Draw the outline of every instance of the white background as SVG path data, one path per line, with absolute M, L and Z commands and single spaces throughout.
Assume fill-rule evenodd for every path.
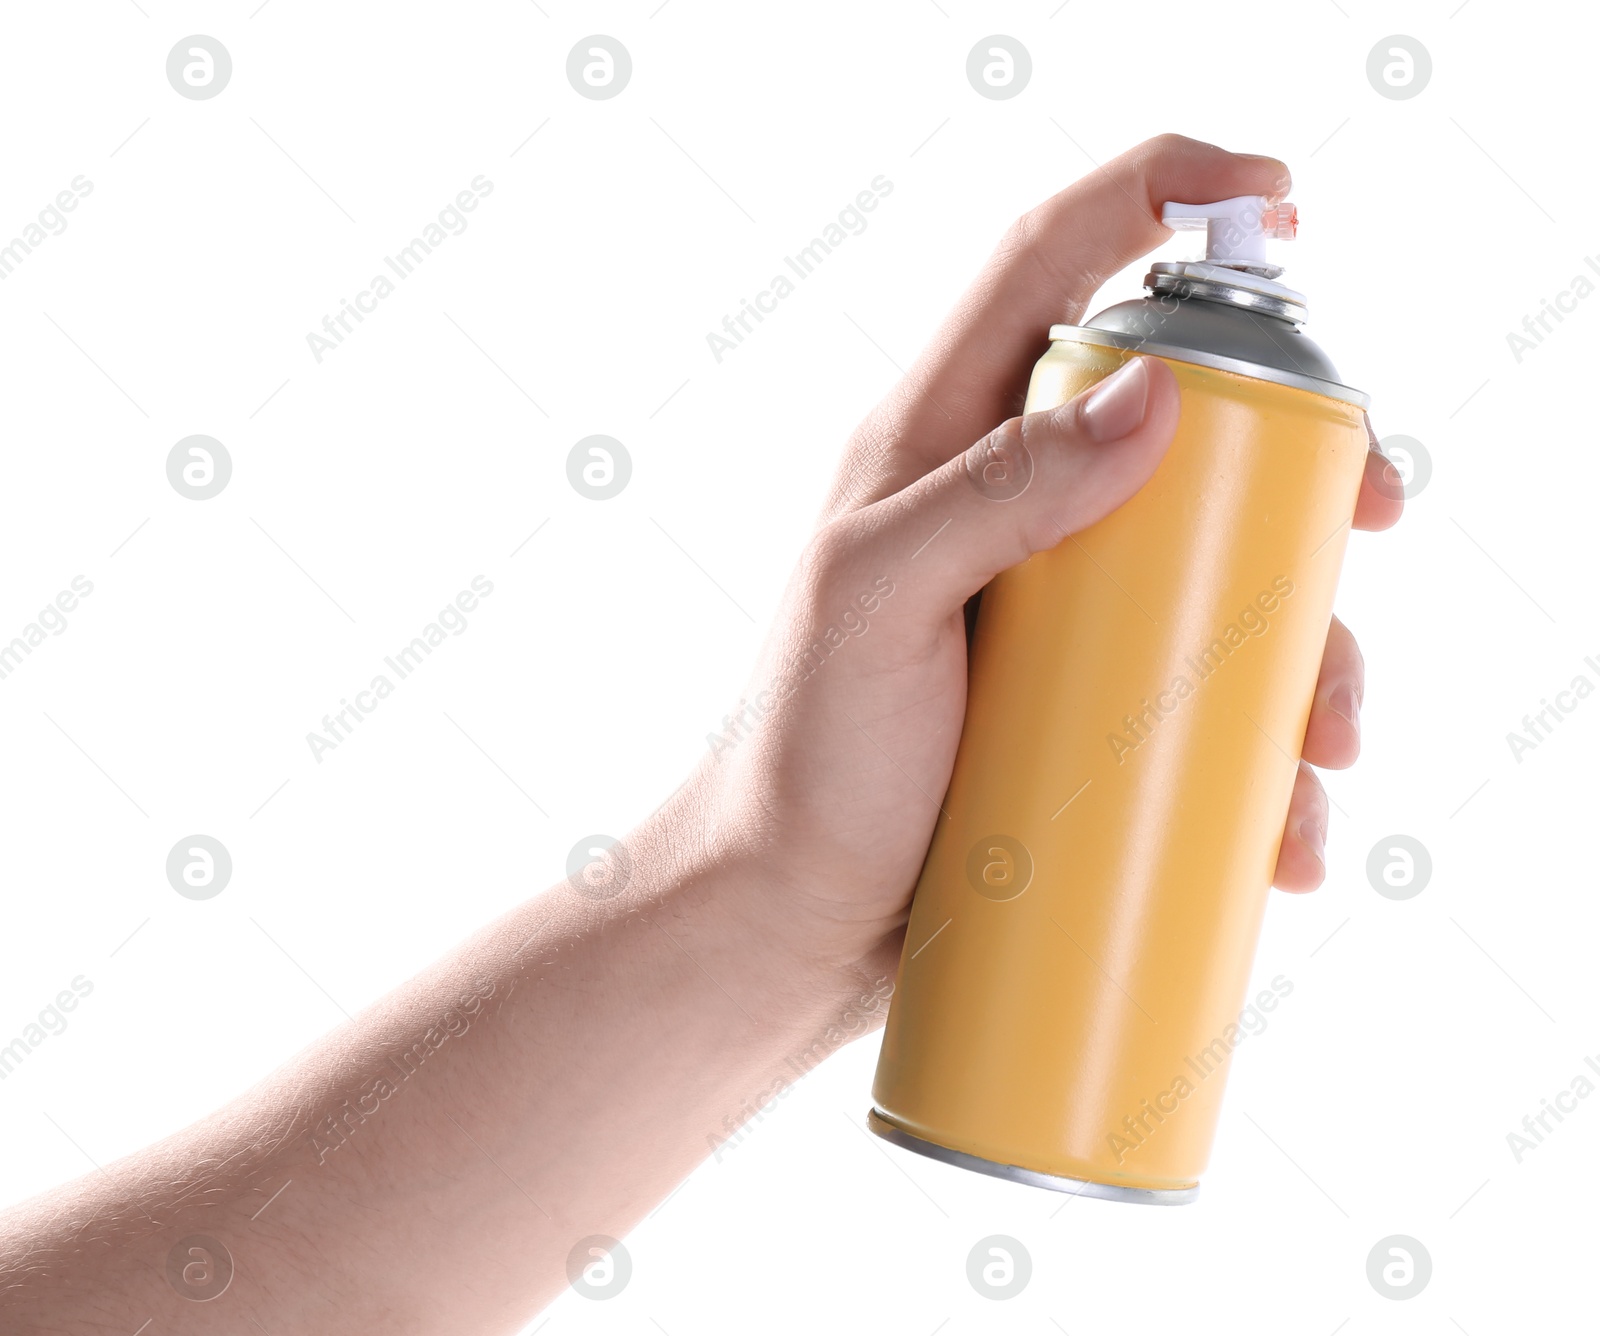
M 10 639 L 79 574 L 95 591 L 0 687 L 5 905 L 0 1044 L 81 974 L 94 991 L 0 1086 L 0 1200 L 16 1200 L 126 1153 L 213 1108 L 495 913 L 555 881 L 580 835 L 626 830 L 678 784 L 735 698 L 845 435 L 895 378 L 1014 215 L 1148 135 L 1173 130 L 1290 161 L 1303 223 L 1285 279 L 1311 296 L 1311 333 L 1373 398 L 1376 430 L 1422 440 L 1434 471 L 1397 532 L 1353 539 L 1338 604 L 1368 656 L 1364 759 L 1327 783 L 1336 804 L 1326 889 L 1272 901 L 1256 971 L 1295 990 L 1235 1061 L 1220 1136 L 1199 1204 L 1173 1211 L 1064 1199 L 891 1152 L 862 1133 L 876 1037 L 830 1060 L 629 1237 L 633 1282 L 607 1303 L 567 1295 L 542 1319 L 553 1332 L 946 1331 L 1510 1332 L 1588 1321 L 1600 1097 L 1587 1100 L 1518 1164 L 1505 1137 L 1598 1054 L 1591 775 L 1600 699 L 1516 762 L 1505 735 L 1600 654 L 1591 594 L 1596 466 L 1589 408 L 1600 301 L 1584 303 L 1518 364 L 1505 338 L 1600 250 L 1589 148 L 1597 20 L 1575 7 L 1499 3 L 965 4 L 955 0 L 782 6 L 493 0 L 458 6 L 100 0 L 6 8 L 0 237 L 12 237 L 80 173 L 94 191 L 0 286 L 5 439 L 0 639 Z M 304 738 L 478 574 L 495 584 L 469 623 L 319 765 Z M 894 193 L 720 366 L 704 337 L 880 173 Z M 305 339 L 479 173 L 494 190 L 445 244 L 320 366 Z M 165 81 L 166 53 L 189 33 L 212 34 L 232 52 L 233 80 L 215 100 L 185 101 Z M 168 849 L 198 831 L 227 845 L 235 874 L 215 900 L 180 899 L 163 875 Z M 584 500 L 566 481 L 566 452 L 593 432 L 624 441 L 635 473 L 615 500 Z M 986 1301 L 966 1281 L 968 1249 L 996 1232 L 1024 1242 L 1035 1276 L 1016 1300 Z M 1033 80 L 1014 100 L 981 99 L 965 79 L 967 51 L 996 31 L 1028 46 Z M 585 101 L 565 80 L 567 51 L 594 32 L 627 45 L 633 80 L 613 101 Z M 180 498 L 164 474 L 172 444 L 197 432 L 225 443 L 235 472 L 215 500 Z M 1395 1303 L 1367 1282 L 1368 1250 L 1396 1232 L 1422 1240 L 1435 1269 L 1420 1297 Z M 1394 832 L 1421 839 L 1435 867 L 1420 896 L 1391 902 L 1367 882 L 1368 850 Z M 1413 100 L 1385 100 L 1366 80 L 1368 50 L 1394 32 L 1428 47 L 1433 81 Z M 1142 263 L 1107 287 L 1102 304 L 1136 295 Z

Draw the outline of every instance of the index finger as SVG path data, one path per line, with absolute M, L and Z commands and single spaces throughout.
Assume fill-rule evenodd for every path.
M 1045 346 L 1050 324 L 1077 322 L 1101 284 L 1172 234 L 1159 220 L 1165 201 L 1206 202 L 1250 194 L 1280 201 L 1290 186 L 1289 170 L 1279 159 L 1239 154 L 1177 135 L 1162 135 L 1110 161 L 1018 219 L 908 374 L 853 435 L 828 507 L 829 514 L 863 505 L 895 492 L 951 458 L 1021 409 L 1033 363 Z
M 1368 418 L 1365 424 L 1370 444 L 1352 527 L 1367 530 L 1385 530 L 1399 521 L 1404 507 L 1404 484 L 1399 472 L 1383 452 Z

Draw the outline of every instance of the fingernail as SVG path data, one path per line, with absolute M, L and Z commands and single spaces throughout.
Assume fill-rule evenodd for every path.
M 1360 730 L 1359 715 L 1359 702 L 1353 687 L 1349 684 L 1342 684 L 1329 697 L 1329 706 L 1336 713 L 1347 720 L 1358 734 Z
M 1137 357 L 1093 388 L 1082 406 L 1080 420 L 1087 437 L 1098 443 L 1109 443 L 1124 438 L 1138 428 L 1144 420 L 1148 403 L 1149 377 L 1145 358 Z
M 1315 856 L 1319 863 L 1325 864 L 1325 834 L 1314 818 L 1306 818 L 1299 827 L 1299 837 L 1307 849 Z
M 1367 474 L 1372 474 L 1372 461 L 1377 460 L 1376 476 L 1373 480 L 1373 488 L 1384 498 L 1399 501 L 1405 500 L 1405 481 L 1398 468 L 1376 445 L 1369 450 Z

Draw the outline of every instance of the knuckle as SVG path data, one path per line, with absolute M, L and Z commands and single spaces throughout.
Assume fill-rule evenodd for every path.
M 1308 763 L 1302 760 L 1299 764 L 1299 773 L 1297 785 L 1309 809 L 1309 814 L 1318 817 L 1323 828 L 1326 829 L 1330 807 L 1327 793 L 1316 772 Z
M 1168 131 L 1157 135 L 1146 141 L 1144 147 L 1154 153 L 1172 154 L 1202 146 L 1201 142 L 1177 132 Z
M 1000 243 L 997 256 L 1003 269 L 1029 271 L 1048 286 L 1063 291 L 1071 301 L 1078 301 L 1083 278 L 1078 261 L 1082 254 L 1069 260 L 1061 252 L 1061 247 L 1051 243 L 1070 226 L 1074 214 L 1069 191 L 1063 191 L 1041 202 L 1017 217 L 1006 231 Z
M 829 521 L 812 536 L 802 553 L 799 566 L 802 587 L 813 592 L 829 589 L 840 579 L 850 560 L 858 539 L 852 515 L 848 514 Z
M 1051 205 L 1052 200 L 1045 200 L 1016 216 L 1001 238 L 1000 247 L 1003 254 L 1013 255 L 1031 250 L 1040 234 L 1043 216 Z
M 1050 411 L 1007 419 L 966 451 L 961 465 L 968 481 L 979 494 L 995 502 L 1019 502 L 1008 529 L 1016 542 L 1010 565 L 1022 561 L 1034 553 L 1059 545 L 1071 530 L 1059 507 L 1053 506 L 1033 491 L 1041 454 L 1056 447 L 1058 432 Z
M 994 427 L 963 454 L 963 465 L 970 480 L 978 483 L 994 466 L 1017 458 L 1024 444 L 1020 418 L 1011 418 Z
M 1330 672 L 1348 681 L 1355 691 L 1359 700 L 1364 690 L 1366 671 L 1365 658 L 1357 638 L 1343 621 L 1336 617 L 1330 620 L 1328 657 Z
M 1013 417 L 1000 424 L 967 450 L 962 457 L 960 467 L 972 489 L 990 500 L 1003 502 L 1014 500 L 1028 490 L 1037 468 L 1036 458 L 1028 443 L 1030 429 L 1027 418 Z
M 1026 526 L 1025 539 L 1028 550 L 1027 555 L 1054 549 L 1066 541 L 1073 532 L 1073 525 L 1055 507 L 1047 507 L 1040 510 L 1030 517 Z
M 1049 238 L 1063 227 L 1062 203 L 1058 196 L 1019 217 L 1011 226 L 1002 245 L 1002 252 L 1009 262 L 1021 261 L 1048 287 L 1062 292 L 1071 309 L 1082 300 L 1083 276 L 1074 265 L 1063 263 L 1055 247 L 1049 244 Z

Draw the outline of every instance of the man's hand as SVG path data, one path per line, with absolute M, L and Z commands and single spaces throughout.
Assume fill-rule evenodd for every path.
M 857 429 L 844 454 L 828 502 L 742 704 L 746 722 L 766 710 L 748 740 L 720 752 L 702 776 L 731 845 L 772 871 L 782 884 L 768 911 L 810 958 L 851 978 L 893 976 L 909 902 L 951 774 L 966 702 L 965 601 L 998 572 L 1090 525 L 1129 498 L 1154 472 L 1178 420 L 1176 384 L 1163 363 L 1143 357 L 1061 409 L 1015 417 L 1050 324 L 1078 321 L 1101 283 L 1172 234 L 1158 221 L 1163 200 L 1210 200 L 1254 193 L 1281 200 L 1291 183 L 1284 163 L 1165 135 L 1116 159 L 1018 220 L 909 374 Z M 1346 767 L 1358 754 L 1364 665 L 1351 632 L 1332 621 L 1275 878 L 1281 888 L 1305 892 L 1321 883 L 1329 802 L 1311 766 Z M 995 445 L 1025 437 L 1036 468 L 1029 489 L 1013 505 L 989 505 L 965 476 Z M 1386 529 L 1401 513 L 1400 491 L 1374 440 L 1355 518 L 1357 528 Z M 832 625 L 850 636 L 819 668 L 803 655 Z
M 1109 513 L 1150 477 L 1174 433 L 1179 398 L 1170 370 L 1144 357 L 1066 406 L 1020 420 L 1014 416 L 1051 323 L 1077 320 L 1102 281 L 1169 235 L 1157 220 L 1161 202 L 1285 192 L 1283 164 L 1166 136 L 1119 158 L 1020 219 L 910 374 L 856 431 L 747 693 L 747 733 L 714 756 L 627 841 L 628 871 L 555 886 L 504 916 L 207 1120 L 0 1217 L 0 1329 L 89 1334 L 263 1329 L 274 1334 L 515 1332 L 593 1258 L 594 1236 L 621 1237 L 746 1119 L 828 1051 L 881 1020 L 882 982 L 893 977 L 911 893 L 951 771 L 965 707 L 964 601 L 995 574 Z M 1356 756 L 1363 669 L 1351 635 L 1333 623 L 1303 751 L 1311 765 L 1348 766 Z M 1306 890 L 1320 882 L 1327 802 L 1311 769 L 1301 766 L 1278 870 L 1279 885 Z M 1017 504 L 987 505 L 967 477 L 993 451 L 1024 438 L 1035 461 L 1034 482 Z M 1394 476 L 1373 452 L 1355 523 L 1383 529 L 1400 514 Z M 206 1300 L 182 1278 L 189 1260 L 211 1279 L 219 1245 L 233 1264 L 228 1289 Z M 850 634 L 814 672 L 801 652 L 833 624 Z

